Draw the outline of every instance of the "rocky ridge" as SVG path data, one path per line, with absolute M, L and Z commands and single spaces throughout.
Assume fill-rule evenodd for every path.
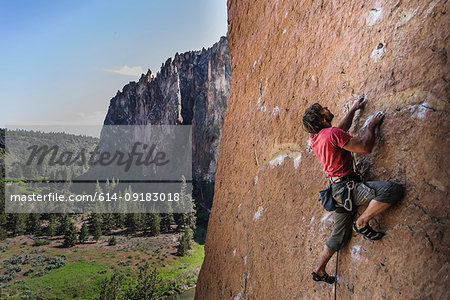
M 213 186 L 216 169 L 216 161 L 218 153 L 225 109 L 230 88 L 231 69 L 228 51 L 227 37 L 221 37 L 220 41 L 215 44 L 210 48 L 182 53 L 176 53 L 174 58 L 170 58 L 161 66 L 161 70 L 154 76 L 150 70 L 140 78 L 138 82 L 130 82 L 111 99 L 104 125 L 171 125 L 180 124 L 193 126 L 193 178 L 196 182 L 194 189 L 207 205 L 211 206 L 212 196 L 211 184 Z

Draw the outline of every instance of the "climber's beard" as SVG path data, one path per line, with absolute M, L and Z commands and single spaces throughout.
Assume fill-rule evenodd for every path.
M 334 113 L 333 115 L 331 112 L 327 112 L 329 113 L 325 115 L 325 119 L 328 123 L 332 124 L 331 123 L 334 117 Z

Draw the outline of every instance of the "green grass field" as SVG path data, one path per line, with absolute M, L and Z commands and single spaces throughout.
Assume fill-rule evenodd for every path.
M 137 275 L 138 268 L 148 262 L 151 267 L 156 267 L 163 282 L 161 289 L 167 294 L 171 294 L 175 290 L 180 290 L 195 283 L 204 257 L 204 246 L 196 243 L 188 255 L 181 257 L 170 255 L 163 251 L 156 253 L 138 250 L 128 251 L 117 251 L 105 249 L 85 250 L 72 250 L 51 248 L 39 255 L 50 257 L 64 253 L 66 257 L 66 265 L 47 272 L 42 277 L 34 277 L 21 275 L 31 266 L 25 265 L 17 278 L 7 283 L 2 283 L 2 299 L 20 299 L 27 294 L 32 299 L 96 299 L 100 292 L 102 282 L 116 270 L 132 278 Z M 6 251 L 1 253 L 0 257 L 2 261 L 14 254 L 24 254 L 36 247 L 20 245 L 11 245 Z M 6 266 L 1 266 L 0 271 L 1 273 Z M 37 266 L 36 271 L 41 270 Z
M 98 295 L 100 291 L 100 284 L 107 275 L 108 268 L 107 264 L 83 261 L 66 265 L 58 269 L 50 271 L 49 273 L 41 277 L 27 278 L 20 281 L 11 286 L 11 289 L 16 289 L 20 294 L 9 299 L 21 299 L 20 295 L 27 294 L 33 297 L 37 296 L 46 299 L 94 299 L 95 295 Z M 30 291 L 27 293 L 23 292 Z

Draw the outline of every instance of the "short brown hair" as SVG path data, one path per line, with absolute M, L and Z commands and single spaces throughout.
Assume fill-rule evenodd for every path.
M 309 133 L 313 134 L 318 133 L 321 129 L 325 128 L 324 127 L 322 122 L 324 117 L 321 113 L 322 107 L 319 103 L 315 103 L 305 110 L 305 113 L 302 119 L 304 129 Z

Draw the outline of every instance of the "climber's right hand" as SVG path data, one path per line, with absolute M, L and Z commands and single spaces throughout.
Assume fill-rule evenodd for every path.
M 367 99 L 363 97 L 359 99 L 354 101 L 354 105 L 353 103 L 351 110 L 356 111 L 359 109 L 363 109 L 366 103 L 367 103 Z
M 373 129 L 380 125 L 383 120 L 385 116 L 385 113 L 380 111 L 376 113 L 375 114 L 370 121 L 368 127 L 369 129 Z

